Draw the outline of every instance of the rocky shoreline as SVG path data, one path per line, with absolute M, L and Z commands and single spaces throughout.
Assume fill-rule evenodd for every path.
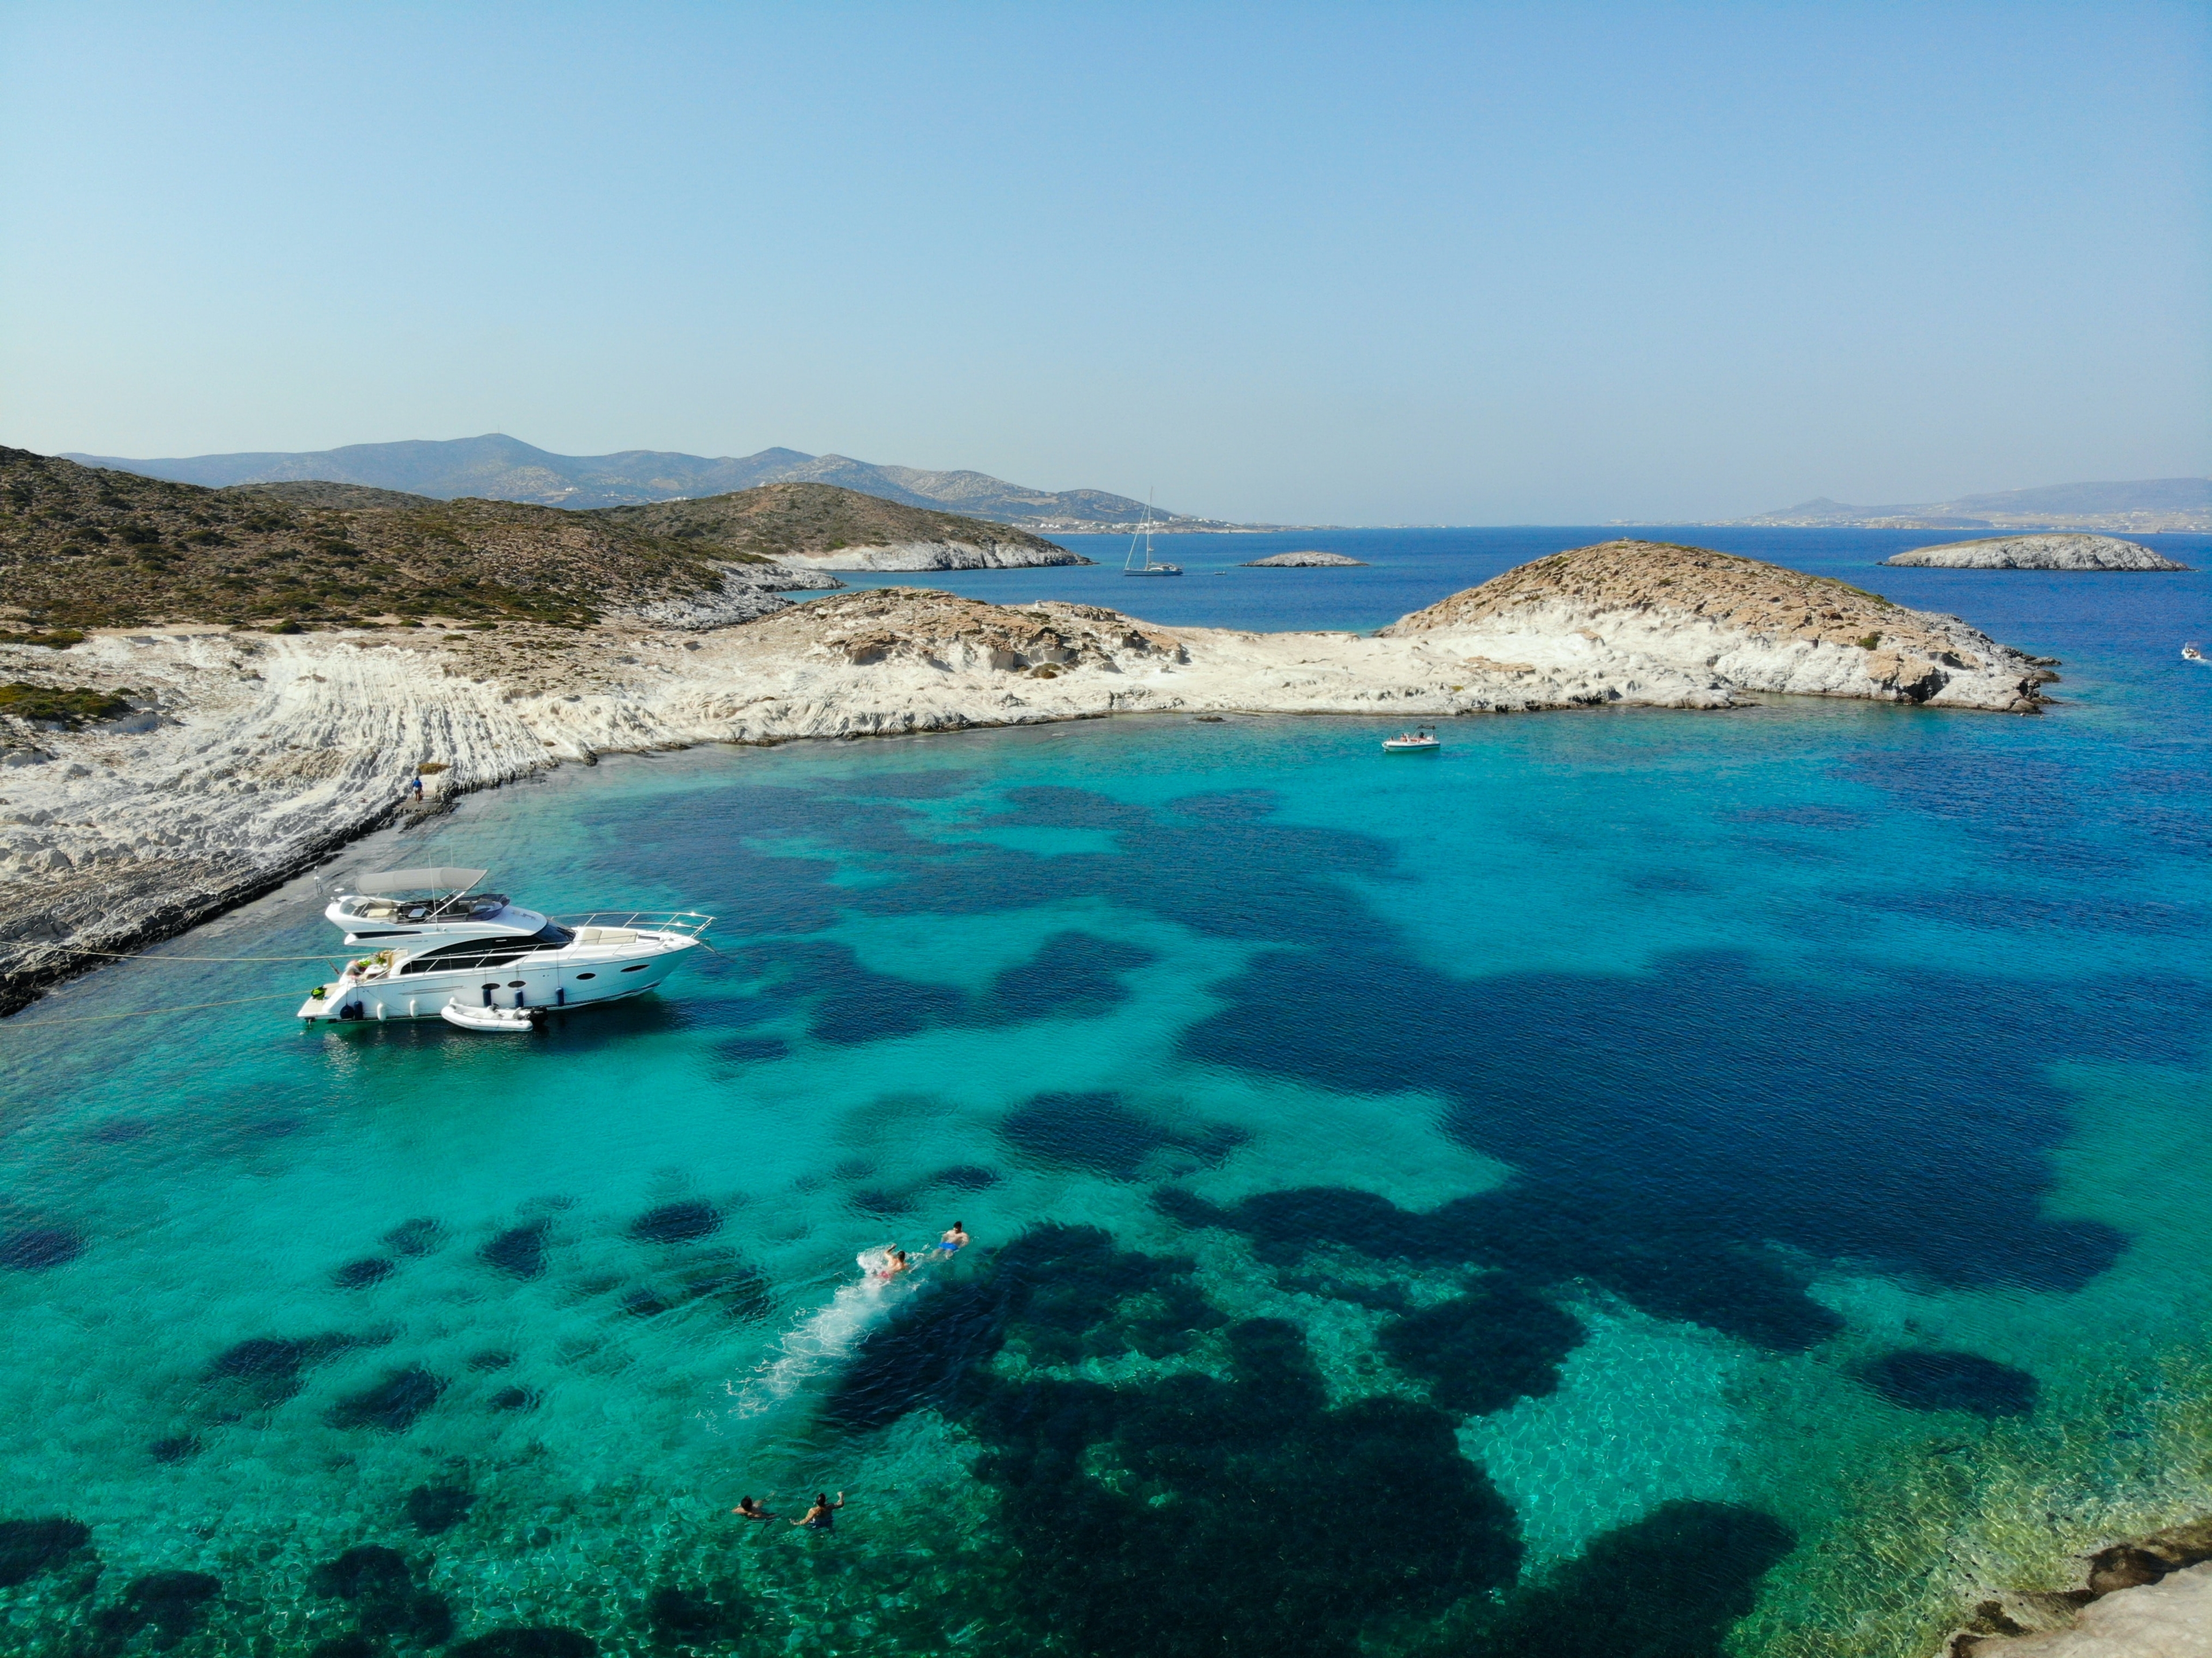
M 2160 1658 L 2212 1652 L 2212 1516 L 2109 1546 L 2086 1558 L 2085 1587 L 2062 1593 L 2009 1593 L 1978 1604 L 1974 1619 L 1952 1637 L 1945 1649 L 1947 1658 Z
M 0 740 L 0 1013 L 19 1009 L 46 985 L 191 926 L 274 885 L 398 815 L 408 781 L 423 764 L 429 804 L 603 753 L 960 730 L 1130 714 L 1328 714 L 1420 719 L 1607 705 L 1725 709 L 1757 693 L 1784 692 L 2018 713 L 2036 712 L 2045 666 L 1954 619 L 1908 610 L 1831 581 L 1697 549 L 1614 542 L 1538 561 L 1403 619 L 1377 636 L 1157 627 L 1099 607 L 1065 604 L 1011 609 L 919 588 L 849 591 L 774 610 L 731 627 L 708 617 L 617 620 L 576 629 L 520 624 L 491 632 L 423 627 L 275 635 L 209 626 L 101 631 L 64 650 L 0 643 L 0 680 L 128 690 L 130 717 L 75 729 L 12 727 Z
M 1092 564 L 1093 560 L 1048 544 L 1036 548 L 1007 541 L 976 542 L 944 539 L 848 547 L 823 553 L 781 555 L 784 564 L 808 570 L 887 573 L 1020 568 Z

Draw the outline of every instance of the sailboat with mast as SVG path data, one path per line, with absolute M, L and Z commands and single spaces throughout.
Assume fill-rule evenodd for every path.
M 1149 495 L 1140 527 L 1133 536 L 1122 573 L 1126 576 L 1180 576 L 1184 573 L 1180 566 L 1156 561 L 1153 555 L 1151 519 L 1152 501 Z

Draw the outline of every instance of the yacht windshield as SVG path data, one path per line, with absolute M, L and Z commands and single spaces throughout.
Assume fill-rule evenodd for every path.
M 401 975 L 458 969 L 470 969 L 501 965 L 528 954 L 562 948 L 574 939 L 572 931 L 550 922 L 534 934 L 463 940 L 439 946 L 410 957 L 399 969 Z

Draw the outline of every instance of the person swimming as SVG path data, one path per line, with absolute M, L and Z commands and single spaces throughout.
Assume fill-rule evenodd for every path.
M 951 1229 L 942 1235 L 936 1248 L 941 1254 L 948 1257 L 956 1254 L 971 1242 L 969 1235 L 966 1232 L 963 1223 L 956 1219 Z
M 819 1493 L 804 1517 L 793 1522 L 793 1526 L 827 1533 L 834 1529 L 836 1511 L 845 1505 L 844 1493 L 841 1491 L 835 1503 L 831 1503 L 826 1493 Z
M 901 1249 L 887 1248 L 883 1253 L 880 1262 L 869 1275 L 879 1280 L 887 1281 L 912 1269 L 913 1263 L 908 1253 Z
M 751 1521 L 768 1521 L 779 1516 L 767 1510 L 750 1496 L 741 1497 L 739 1504 L 730 1512 Z

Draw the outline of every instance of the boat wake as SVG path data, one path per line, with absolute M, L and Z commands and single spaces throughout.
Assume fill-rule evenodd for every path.
M 735 1402 L 723 1415 L 739 1420 L 757 1417 L 786 1402 L 813 1378 L 843 1363 L 863 1337 L 912 1293 L 920 1273 L 886 1276 L 891 1252 L 887 1248 L 867 1250 L 856 1258 L 864 1275 L 858 1282 L 841 1285 L 829 1304 L 816 1310 L 783 1334 L 776 1352 L 744 1381 L 725 1382 L 725 1391 Z

